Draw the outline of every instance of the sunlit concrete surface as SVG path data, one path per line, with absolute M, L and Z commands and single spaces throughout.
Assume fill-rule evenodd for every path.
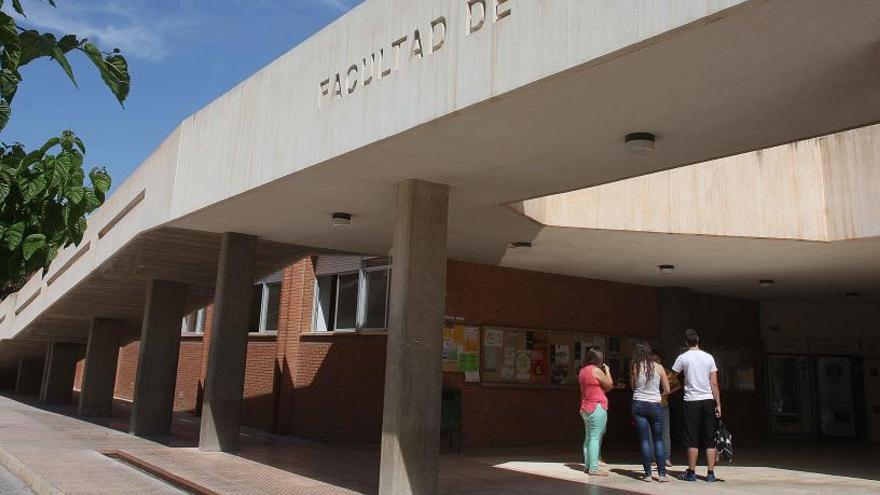
M 16 477 L 6 469 L 0 467 L 0 492 L 4 495 L 32 495 L 33 492 L 29 490 L 21 480 Z
M 198 417 L 178 415 L 171 436 L 156 442 L 134 437 L 117 430 L 127 428 L 127 409 L 119 403 L 115 405 L 116 417 L 89 422 L 69 417 L 75 412 L 71 405 L 41 409 L 9 397 L 0 397 L 0 444 L 41 479 L 66 494 L 156 494 L 179 493 L 175 488 L 100 454 L 99 450 L 120 450 L 218 493 L 258 495 L 265 494 L 371 494 L 377 492 L 379 456 L 378 447 L 329 444 L 247 430 L 241 435 L 242 450 L 234 454 L 198 452 L 197 445 Z M 880 477 L 875 460 L 880 448 L 847 445 L 795 443 L 740 448 L 733 466 L 720 465 L 717 471 L 722 481 L 712 485 L 674 481 L 663 485 L 635 480 L 637 454 L 635 444 L 606 446 L 611 477 L 591 480 L 582 470 L 575 444 L 580 440 L 574 438 L 572 447 L 563 449 L 542 448 L 494 450 L 442 455 L 440 466 L 440 494 L 620 495 L 644 493 L 667 494 L 726 494 L 741 493 L 764 494 L 815 493 L 862 494 L 880 492 Z M 680 472 L 680 466 L 670 472 Z

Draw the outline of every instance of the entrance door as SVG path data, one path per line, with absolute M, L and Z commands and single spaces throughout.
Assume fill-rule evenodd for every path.
M 771 434 L 775 437 L 785 438 L 810 436 L 813 430 L 812 409 L 813 399 L 809 361 L 806 356 L 777 355 L 769 355 L 768 361 L 770 392 L 770 420 Z
M 865 360 L 864 373 L 866 404 L 869 438 L 872 443 L 880 443 L 880 357 L 872 357 Z
M 816 357 L 817 374 L 819 425 L 822 436 L 840 438 L 853 437 L 856 433 L 856 415 L 853 394 L 853 380 L 851 362 L 851 358 L 845 357 Z

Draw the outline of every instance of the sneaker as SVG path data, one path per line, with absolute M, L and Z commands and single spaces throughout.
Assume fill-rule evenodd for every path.
M 647 482 L 651 482 L 652 481 L 652 477 L 650 473 L 643 473 L 645 474 L 641 474 L 637 479 L 641 481 Z
M 666 465 L 666 467 L 673 467 L 671 460 L 667 459 L 665 463 Z
M 601 459 L 598 462 L 598 466 L 601 467 L 608 467 L 608 463 Z
M 595 470 L 589 470 L 588 473 L 590 476 L 603 477 L 608 477 L 609 473 L 604 470 L 599 469 Z
M 697 480 L 695 472 L 690 471 L 686 471 L 686 472 L 679 475 L 678 474 L 678 479 L 683 481 L 694 482 Z
M 662 476 L 658 476 L 657 481 L 663 483 L 668 482 L 671 480 L 665 475 L 660 475 Z
M 710 473 L 707 474 L 705 481 L 710 483 L 718 481 L 715 475 L 715 474 L 710 472 Z

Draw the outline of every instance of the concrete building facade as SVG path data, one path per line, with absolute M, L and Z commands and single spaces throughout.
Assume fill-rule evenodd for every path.
M 603 343 L 621 375 L 634 339 L 648 339 L 672 359 L 684 328 L 698 327 L 719 357 L 730 419 L 758 438 L 773 435 L 877 436 L 875 327 L 872 319 L 880 278 L 876 209 L 880 67 L 880 5 L 875 1 L 700 0 L 673 2 L 645 0 L 368 0 L 183 122 L 89 219 L 83 243 L 63 250 L 46 273 L 35 274 L 21 290 L 0 302 L 0 366 L 21 391 L 36 389 L 47 403 L 68 398 L 77 357 L 119 354 L 117 370 L 84 362 L 82 412 L 105 412 L 109 393 L 132 398 L 132 434 L 167 434 L 173 408 L 201 409 L 205 451 L 234 449 L 240 423 L 303 435 L 382 444 L 380 494 L 436 493 L 438 453 L 449 432 L 465 447 L 564 441 L 579 434 L 571 383 L 585 345 Z M 864 388 L 838 394 L 861 375 Z M 118 338 L 106 338 L 107 321 Z M 846 407 L 822 409 L 830 400 Z

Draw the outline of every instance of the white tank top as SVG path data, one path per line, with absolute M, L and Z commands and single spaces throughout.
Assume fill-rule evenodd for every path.
M 633 400 L 638 401 L 654 402 L 658 403 L 661 402 L 660 385 L 660 377 L 658 368 L 655 363 L 651 363 L 654 368 L 654 372 L 649 381 L 645 374 L 645 369 L 640 369 L 635 381 L 635 388 L 633 392 Z

